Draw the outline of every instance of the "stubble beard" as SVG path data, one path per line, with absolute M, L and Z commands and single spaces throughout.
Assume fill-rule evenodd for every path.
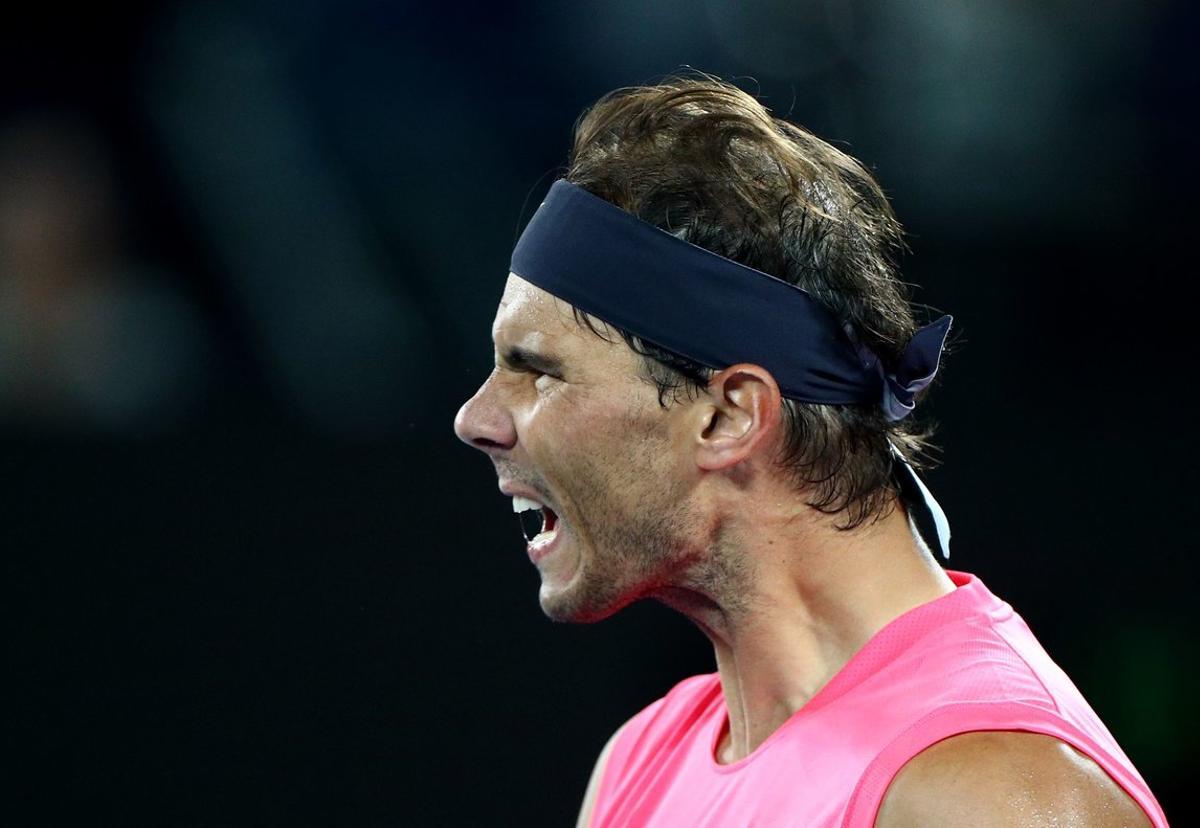
M 618 526 L 607 524 L 598 532 L 589 533 L 590 542 L 585 550 L 581 550 L 580 570 L 570 590 L 548 597 L 543 603 L 543 612 L 553 620 L 562 622 L 589 623 L 605 619 L 669 581 L 674 562 L 685 556 L 686 544 L 672 521 L 649 520 L 625 522 Z M 581 543 L 577 535 L 573 542 Z
M 579 514 L 574 514 L 569 541 L 578 545 L 580 568 L 570 589 L 542 599 L 542 610 L 550 619 L 561 622 L 589 623 L 605 619 L 671 580 L 672 574 L 689 560 L 687 494 L 666 475 L 644 467 L 645 453 L 639 458 L 614 458 L 602 469 L 592 466 L 574 477 L 580 483 Z

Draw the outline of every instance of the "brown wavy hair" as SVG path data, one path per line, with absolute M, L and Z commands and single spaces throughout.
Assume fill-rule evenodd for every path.
M 605 95 L 577 119 L 566 179 L 634 215 L 689 242 L 802 287 L 822 303 L 891 368 L 917 328 L 905 284 L 897 276 L 896 259 L 904 249 L 902 230 L 880 186 L 859 162 L 800 127 L 772 115 L 754 96 L 713 76 L 701 73 L 694 77 L 674 77 L 656 85 L 621 88 Z M 829 514 L 843 513 L 836 525 L 846 530 L 886 515 L 897 493 L 889 441 L 907 461 L 921 468 L 930 450 L 931 426 L 917 427 L 910 420 L 889 423 L 878 405 L 824 405 L 784 399 L 785 439 L 777 461 L 812 507 Z M 642 378 L 656 386 L 664 409 L 684 395 L 693 400 L 715 371 L 576 310 L 576 319 L 600 336 L 614 329 L 642 359 Z

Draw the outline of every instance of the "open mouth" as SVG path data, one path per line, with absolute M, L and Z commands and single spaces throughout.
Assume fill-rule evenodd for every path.
M 558 522 L 557 514 L 548 507 L 530 499 L 518 496 L 513 498 L 513 508 L 517 515 L 521 524 L 523 535 L 528 543 L 537 544 L 545 543 L 552 539 Z

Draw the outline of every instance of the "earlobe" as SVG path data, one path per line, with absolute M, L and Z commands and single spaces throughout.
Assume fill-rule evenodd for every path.
M 777 384 L 769 372 L 757 365 L 739 364 L 725 369 L 714 376 L 709 382 L 707 398 L 702 401 L 701 429 L 697 433 L 698 465 L 708 470 L 717 470 L 734 466 L 750 457 L 772 441 L 779 427 L 781 398 Z

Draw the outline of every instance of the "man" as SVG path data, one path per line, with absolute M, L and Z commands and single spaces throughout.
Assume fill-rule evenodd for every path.
M 947 555 L 950 529 L 914 470 L 927 436 L 908 415 L 936 372 L 950 318 L 918 328 L 893 264 L 902 236 L 884 194 L 857 162 L 797 127 L 773 117 L 747 93 L 706 76 L 610 93 L 578 122 L 567 176 L 555 184 L 518 243 L 493 328 L 497 367 L 455 418 L 459 437 L 487 454 L 528 528 L 528 554 L 541 575 L 540 606 L 556 621 L 599 621 L 640 598 L 654 598 L 687 615 L 713 642 L 718 673 L 686 679 L 619 729 L 600 754 L 578 822 L 580 826 L 832 826 L 1167 825 L 1151 792 L 1094 713 L 1013 612 L 972 575 L 941 569 L 927 544 Z

